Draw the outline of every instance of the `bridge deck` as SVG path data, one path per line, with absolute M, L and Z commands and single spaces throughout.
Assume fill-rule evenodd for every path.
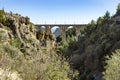
M 34 26 L 87 26 L 89 24 L 37 24 Z

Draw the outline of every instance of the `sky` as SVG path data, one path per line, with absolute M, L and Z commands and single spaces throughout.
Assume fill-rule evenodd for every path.
M 118 3 L 120 3 L 120 0 L 0 0 L 0 6 L 1 10 L 3 7 L 7 13 L 8 12 L 12 11 L 14 13 L 18 13 L 22 15 L 22 16 L 26 16 L 30 17 L 31 22 L 33 22 L 35 24 L 85 24 L 89 23 L 92 19 L 96 20 L 99 17 L 104 15 L 106 11 L 108 11 L 112 14 L 111 15 L 115 14 L 117 7 Z

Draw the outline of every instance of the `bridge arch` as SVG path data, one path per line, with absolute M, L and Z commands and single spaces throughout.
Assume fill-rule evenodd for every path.
M 57 37 L 60 35 L 61 35 L 61 31 L 59 26 L 53 26 L 51 29 L 52 34 L 56 35 L 54 36 Z

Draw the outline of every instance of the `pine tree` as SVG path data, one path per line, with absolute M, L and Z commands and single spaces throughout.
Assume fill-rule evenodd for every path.
M 120 3 L 119 3 L 117 9 L 117 11 L 116 15 L 120 15 Z

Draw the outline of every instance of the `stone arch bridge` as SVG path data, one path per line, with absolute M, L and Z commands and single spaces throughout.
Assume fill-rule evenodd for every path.
M 60 28 L 60 31 L 62 36 L 62 40 L 66 40 L 66 32 L 68 29 L 68 27 L 72 27 L 71 26 L 75 28 L 76 30 L 76 37 L 78 38 L 80 31 L 81 26 L 82 27 L 86 27 L 88 25 L 86 24 L 37 24 L 35 25 L 36 31 L 41 30 L 41 29 L 44 25 L 45 29 L 45 31 L 52 33 L 51 32 L 51 28 L 56 27 L 56 26 Z

